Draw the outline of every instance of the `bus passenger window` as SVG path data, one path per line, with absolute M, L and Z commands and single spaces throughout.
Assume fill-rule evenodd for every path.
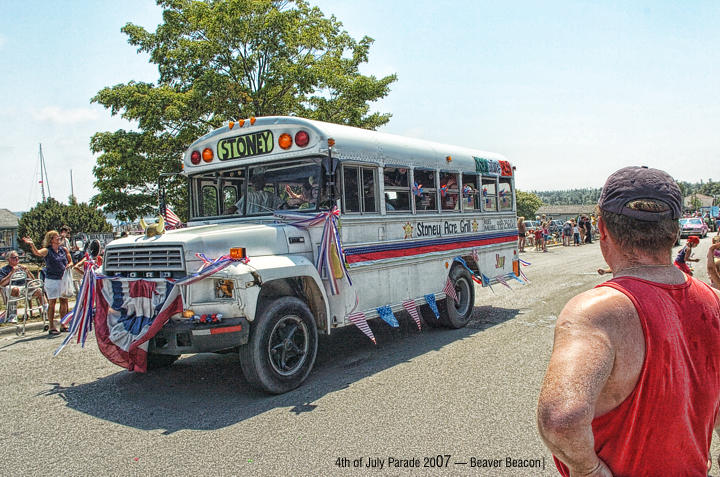
M 405 212 L 410 211 L 410 191 L 407 168 L 391 167 L 385 167 L 383 172 L 385 196 L 385 207 L 388 212 L 396 212 L 400 211 Z
M 203 185 L 201 193 L 202 194 L 201 201 L 201 216 L 218 216 L 218 211 L 217 190 L 214 186 L 210 185 Z
M 482 178 L 482 187 L 483 211 L 493 212 L 497 211 L 496 178 Z
M 442 172 L 440 174 L 440 197 L 442 210 L 451 211 L 459 211 L 459 199 L 458 178 L 457 174 Z
M 498 198 L 499 206 L 499 211 L 507 211 L 512 210 L 513 204 L 512 197 L 512 193 L 510 179 L 501 178 L 499 182 Z
M 359 169 L 356 167 L 343 167 L 343 200 L 344 212 L 360 212 L 358 180 Z
M 437 199 L 436 194 L 437 192 L 435 178 L 435 171 L 429 170 L 414 170 L 414 183 L 412 188 L 417 212 L 428 212 L 437 211 Z
M 375 186 L 375 173 L 374 169 L 362 168 L 363 200 L 363 212 L 377 212 Z
M 462 174 L 462 191 L 461 196 L 462 210 L 467 211 L 480 210 L 480 205 L 479 201 L 480 197 L 477 186 L 477 176 L 470 174 Z

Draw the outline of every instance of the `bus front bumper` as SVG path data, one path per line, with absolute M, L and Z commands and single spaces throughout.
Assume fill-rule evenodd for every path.
M 246 344 L 249 337 L 249 322 L 242 316 L 237 318 L 223 318 L 222 323 L 208 324 L 200 324 L 191 322 L 187 320 L 171 320 L 149 341 L 148 353 L 176 355 L 205 352 L 215 352 L 228 350 Z

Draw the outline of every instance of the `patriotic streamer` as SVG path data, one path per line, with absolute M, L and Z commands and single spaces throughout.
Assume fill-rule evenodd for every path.
M 62 326 L 68 327 L 68 333 L 66 337 L 53 355 L 55 356 L 77 335 L 77 342 L 84 348 L 87 337 L 93 326 L 96 281 L 97 277 L 95 271 L 97 267 L 96 262 L 86 252 L 84 266 L 84 273 L 75 304 L 72 311 L 65 315 L 60 321 Z
M 423 193 L 423 188 L 422 184 L 417 184 L 419 183 L 415 182 L 412 188 L 412 191 L 415 196 L 420 197 Z
M 459 301 L 453 284 L 450 278 L 448 277 L 447 279 L 443 290 L 445 294 L 449 297 L 453 298 L 456 303 L 460 302 Z
M 371 339 L 374 344 L 377 344 L 373 333 L 368 324 L 364 313 L 360 311 L 348 314 L 348 319 L 367 336 Z
M 416 303 L 413 299 L 409 299 L 402 302 L 404 308 L 410 315 L 416 323 L 419 330 L 421 330 L 421 322 L 420 317 Z
M 282 214 L 276 213 L 275 217 L 288 221 L 288 225 L 306 229 L 324 222 L 323 232 L 321 242 L 321 247 L 318 256 L 316 267 L 322 277 L 323 270 L 326 272 L 332 295 L 337 295 L 340 293 L 339 284 L 341 279 L 344 277 L 352 288 L 352 283 L 345 262 L 345 256 L 338 230 L 338 220 L 340 213 L 337 207 L 333 207 L 333 209 L 327 212 L 323 212 L 312 217 L 299 214 Z M 333 253 L 338 253 L 335 262 L 339 259 L 339 269 L 333 270 Z
M 397 328 L 399 327 L 399 323 L 393 313 L 391 307 L 386 305 L 387 306 L 377 307 L 377 311 L 380 317 L 391 326 Z
M 441 197 L 444 198 L 445 198 L 447 193 L 448 187 L 447 185 L 441 185 L 440 189 Z
M 424 297 L 427 303 L 433 312 L 437 320 L 440 318 L 439 311 L 436 302 L 434 294 L 428 294 L 424 296 Z
M 500 283 L 504 286 L 512 290 L 512 289 L 509 285 L 505 279 L 505 277 L 501 275 L 499 275 L 495 277 L 495 280 Z
M 213 260 L 208 259 L 203 253 L 198 253 L 195 255 L 203 261 L 198 271 L 190 275 L 177 280 L 167 279 L 177 285 L 186 286 L 197 282 L 209 276 L 222 270 L 234 262 L 240 262 L 246 264 L 250 261 L 248 258 L 235 259 L 230 257 L 229 255 L 224 255 Z
M 491 291 L 495 294 L 493 287 L 492 289 L 491 280 L 487 276 L 481 273 L 481 282 L 483 286 L 489 287 Z

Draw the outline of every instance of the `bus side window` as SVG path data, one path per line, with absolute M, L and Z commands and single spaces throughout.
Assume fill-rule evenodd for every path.
M 416 206 L 416 211 L 421 212 L 428 212 L 437 211 L 437 192 L 435 178 L 437 173 L 432 170 L 426 170 L 416 169 L 414 172 L 414 177 L 413 194 Z
M 359 190 L 358 181 L 359 168 L 355 167 L 351 167 L 343 166 L 343 202 L 344 212 L 360 212 Z
M 512 191 L 511 186 L 510 179 L 506 178 L 501 178 L 499 182 L 498 198 L 499 206 L 499 211 L 507 211 L 512 210 L 513 205 L 512 196 Z
M 201 215 L 206 217 L 211 216 L 218 216 L 218 203 L 217 190 L 214 186 L 210 185 L 203 185 L 201 192 Z
M 406 212 L 410 210 L 410 191 L 407 168 L 385 167 L 383 172 L 386 210 L 390 212 L 402 211 Z
M 493 211 L 497 211 L 497 196 L 496 192 L 497 188 L 496 183 L 496 179 L 494 178 L 482 177 L 482 188 L 483 210 L 489 212 Z
M 473 174 L 462 174 L 462 186 L 461 199 L 462 209 L 466 211 L 480 210 L 477 180 L 477 176 Z
M 442 210 L 451 211 L 455 211 L 459 210 L 459 198 L 458 175 L 453 173 L 441 172 L 440 175 L 440 196 Z

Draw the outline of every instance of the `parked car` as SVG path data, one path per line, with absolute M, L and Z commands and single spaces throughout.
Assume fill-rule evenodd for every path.
M 683 239 L 691 235 L 695 235 L 703 238 L 707 236 L 708 232 L 708 227 L 702 219 L 698 217 L 691 218 L 683 218 L 679 219 L 680 227 L 680 235 Z
M 561 236 L 562 234 L 563 221 L 559 220 L 551 220 L 549 224 L 549 230 L 551 234 L 556 234 L 556 233 Z
M 540 222 L 536 220 L 525 220 L 524 222 L 525 226 L 526 224 L 527 232 L 534 232 L 534 230 L 540 226 Z

